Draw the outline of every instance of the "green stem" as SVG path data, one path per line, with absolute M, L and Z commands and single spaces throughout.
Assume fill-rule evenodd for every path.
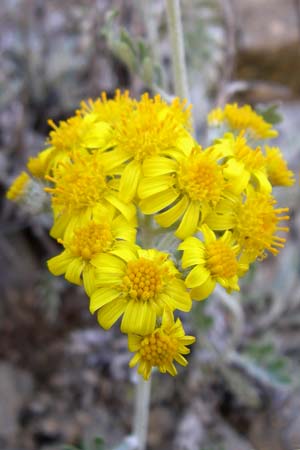
M 183 33 L 181 17 L 180 0 L 166 0 L 166 7 L 171 45 L 171 52 L 173 60 L 173 73 L 176 95 L 183 99 L 187 99 L 189 102 L 189 95 L 186 64 L 185 59 L 185 54 Z
M 146 446 L 148 426 L 149 411 L 150 403 L 151 377 L 146 381 L 140 376 L 138 376 L 138 380 L 136 388 L 135 418 L 134 430 L 134 434 L 137 439 L 138 445 L 136 450 L 145 450 Z

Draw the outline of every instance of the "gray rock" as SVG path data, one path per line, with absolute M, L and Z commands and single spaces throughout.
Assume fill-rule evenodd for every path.
M 195 400 L 190 407 L 183 416 L 179 423 L 176 435 L 174 441 L 174 449 L 179 450 L 194 450 L 200 448 L 203 444 L 205 436 L 205 430 L 202 416 L 203 410 L 202 406 L 202 402 Z
M 234 0 L 235 20 L 239 30 L 241 43 L 244 48 L 259 49 L 263 48 L 272 49 L 297 41 L 298 37 L 298 32 L 297 15 L 295 7 L 295 1 L 291 0 L 281 1 L 283 0 L 270 0 L 263 2 L 260 0 L 252 0 L 244 1 Z
M 0 440 L 2 439 L 7 442 L 9 442 L 13 440 L 18 430 L 18 425 L 19 411 L 23 404 L 30 396 L 33 390 L 33 380 L 30 374 L 13 366 L 8 363 L 1 363 L 0 366 Z
M 224 450 L 255 450 L 254 448 L 246 438 L 238 433 L 229 425 L 224 421 L 223 422 L 221 419 L 216 422 L 215 426 L 214 435 L 210 441 L 215 443 L 216 447 Z

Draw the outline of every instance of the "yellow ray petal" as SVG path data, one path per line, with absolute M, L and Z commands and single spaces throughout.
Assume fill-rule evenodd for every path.
M 84 265 L 85 267 L 85 262 L 78 258 L 75 258 L 68 266 L 65 274 L 65 278 L 72 283 L 79 285 L 83 284 L 82 283 L 81 279 L 81 275 Z
M 191 289 L 191 296 L 193 300 L 203 300 L 207 298 L 213 291 L 215 287 L 216 283 L 210 276 L 201 286 Z
M 187 237 L 183 242 L 182 241 L 178 247 L 178 250 L 185 250 L 196 249 L 200 251 L 201 253 L 204 249 L 204 246 L 202 242 L 198 239 L 195 237 L 189 236 L 191 237 Z
M 186 285 L 188 288 L 192 288 L 200 286 L 204 283 L 206 282 L 210 275 L 209 271 L 204 267 L 202 266 L 195 266 L 188 275 L 186 279 Z
M 179 353 L 177 353 L 174 357 L 175 361 L 179 363 L 179 364 L 183 366 L 187 366 L 188 363 L 186 359 Z
M 140 361 L 141 357 L 139 353 L 136 353 L 131 359 L 129 363 L 129 367 L 132 368 Z M 136 351 L 134 350 L 129 350 L 132 351 Z
M 100 269 L 102 273 L 110 274 L 111 273 L 123 275 L 126 266 L 124 262 L 117 257 L 113 255 L 101 253 L 93 258 L 91 262 L 96 267 Z
M 96 283 L 97 287 L 113 287 L 120 286 L 122 279 L 119 274 L 111 273 L 104 273 L 100 270 L 102 269 L 97 269 L 95 274 L 96 278 Z
M 127 243 L 128 242 L 117 242 L 111 252 L 112 254 L 117 256 L 123 260 L 127 262 L 136 258 L 136 254 L 132 245 Z
M 168 175 L 163 175 L 155 177 L 143 178 L 140 183 L 138 191 L 138 195 L 141 199 L 145 199 L 161 192 L 168 190 L 174 183 L 173 179 Z
M 142 302 L 131 300 L 127 305 L 125 311 L 122 321 L 121 326 L 121 332 L 126 333 L 133 333 L 141 335 L 145 335 L 149 334 L 153 331 L 155 327 L 156 315 L 154 309 L 146 302 Z
M 89 264 L 86 264 L 86 266 L 83 271 L 82 275 L 84 288 L 88 296 L 92 296 L 90 295 L 95 291 L 96 287 L 95 267 Z
M 176 376 L 177 374 L 177 370 L 174 364 L 172 363 L 170 363 L 166 365 L 166 371 L 170 373 L 172 376 Z M 161 372 L 163 371 L 161 370 L 160 370 Z
M 200 230 L 203 235 L 205 243 L 208 244 L 216 241 L 216 237 L 215 234 L 207 224 L 203 224 L 200 229 Z
M 138 350 L 139 350 L 142 337 L 134 334 L 129 334 L 128 337 L 128 347 L 129 351 L 134 352 Z
M 110 328 L 119 318 L 123 313 L 125 309 L 127 302 L 127 301 L 122 298 L 119 298 L 119 299 L 112 301 L 101 308 L 98 312 L 97 316 L 99 324 L 106 330 Z
M 205 260 L 204 254 L 205 252 L 204 247 L 200 248 L 202 249 L 196 248 L 190 248 L 186 250 L 183 254 L 182 259 L 182 267 L 185 268 L 195 265 L 200 264 L 204 264 Z
M 141 166 L 137 161 L 133 160 L 126 166 L 122 174 L 120 183 L 119 194 L 120 198 L 126 203 L 130 202 L 135 197 L 138 185 L 141 175 Z
M 165 289 L 165 293 L 167 297 L 165 300 L 166 305 L 167 305 L 173 309 L 178 309 L 187 312 L 191 310 L 192 302 L 190 296 L 186 289 L 184 282 L 181 280 L 175 280 Z
M 90 311 L 92 314 L 99 309 L 108 303 L 112 302 L 114 300 L 120 295 L 120 291 L 117 290 L 109 287 L 104 287 L 96 290 L 92 295 L 90 299 Z
M 199 221 L 200 209 L 198 202 L 194 202 L 192 201 L 188 207 L 184 215 L 180 224 L 175 233 L 175 234 L 178 238 L 183 239 L 191 235 L 196 231 L 197 227 Z
M 272 189 L 272 186 L 270 182 L 267 177 L 266 173 L 260 170 L 258 170 L 253 172 L 254 177 L 257 179 L 259 186 L 261 191 L 268 194 L 271 193 Z
M 69 264 L 70 264 L 73 259 L 73 257 L 69 252 L 65 251 L 64 251 L 62 253 L 54 257 L 47 261 L 47 265 L 49 270 L 52 274 L 57 276 L 61 275 L 65 273 Z
M 115 196 L 110 194 L 105 195 L 105 199 L 119 211 L 120 211 L 123 216 L 131 223 L 136 213 L 136 210 L 133 204 L 129 203 L 130 204 L 126 204 L 120 200 Z
M 177 221 L 183 214 L 188 204 L 187 196 L 183 196 L 173 207 L 170 208 L 166 211 L 160 214 L 155 216 L 157 223 L 163 227 L 169 227 Z
M 159 156 L 155 156 L 145 160 L 143 164 L 143 173 L 145 177 L 154 177 L 170 173 L 176 171 L 177 163 L 173 160 L 169 158 Z
M 148 198 L 141 201 L 140 203 L 140 207 L 143 213 L 146 214 L 153 214 L 158 212 L 170 205 L 177 199 L 179 195 L 174 189 L 171 188 L 162 192 L 154 195 Z
M 64 233 L 69 222 L 69 216 L 67 215 L 63 215 L 56 218 L 52 227 L 50 230 L 50 236 L 57 239 L 63 237 Z

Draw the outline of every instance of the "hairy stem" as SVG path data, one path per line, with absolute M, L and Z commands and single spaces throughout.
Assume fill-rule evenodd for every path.
M 173 61 L 173 73 L 176 95 L 183 99 L 189 100 L 189 94 L 187 78 L 187 72 L 185 58 L 185 54 L 183 33 L 181 17 L 180 0 L 166 0 L 166 7 L 171 45 L 171 50 Z
M 138 443 L 137 450 L 145 450 L 146 446 L 148 425 L 150 401 L 151 381 L 151 377 L 146 381 L 140 376 L 138 376 L 138 380 L 136 388 L 135 418 L 134 429 L 134 435 L 136 436 Z

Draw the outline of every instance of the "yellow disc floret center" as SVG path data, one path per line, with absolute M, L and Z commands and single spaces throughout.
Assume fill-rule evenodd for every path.
M 131 261 L 128 263 L 127 270 L 126 274 L 123 280 L 124 286 L 128 292 L 130 297 L 137 300 L 142 301 L 146 301 L 154 299 L 155 297 L 160 291 L 162 287 L 162 280 L 159 268 L 157 268 L 153 261 L 141 258 L 136 261 Z
M 94 155 L 90 155 L 83 158 L 77 156 L 76 161 L 64 165 L 58 168 L 58 172 L 54 176 L 48 179 L 56 183 L 56 188 L 45 189 L 53 195 L 53 205 L 62 206 L 70 212 L 78 212 L 88 207 L 92 207 L 96 204 L 101 202 L 106 191 L 107 187 L 106 177 L 103 165 Z
M 231 278 L 237 274 L 238 268 L 238 264 L 236 258 L 235 252 L 229 245 L 222 241 L 215 241 L 207 245 L 206 250 L 206 266 L 212 275 L 212 276 L 217 278 L 219 277 L 227 279 Z
M 191 200 L 202 201 L 207 201 L 211 203 L 216 203 L 220 198 L 224 185 L 224 181 L 221 169 L 216 162 L 207 157 L 207 155 L 198 154 L 198 155 L 191 158 L 187 161 L 182 162 L 179 172 L 178 180 L 180 189 L 184 191 L 189 196 Z
M 118 149 L 123 150 L 131 157 L 140 162 L 147 158 L 167 151 L 176 146 L 177 139 L 181 136 L 185 136 L 183 124 L 187 123 L 188 111 L 184 111 L 178 102 L 169 106 L 157 95 L 154 99 L 149 98 L 148 94 L 144 94 L 134 110 L 129 114 L 123 115 L 121 124 L 117 126 L 115 134 L 115 141 Z
M 151 366 L 163 366 L 166 364 L 171 362 L 176 354 L 178 349 L 178 340 L 167 335 L 162 331 L 152 333 L 151 335 L 144 338 L 141 342 L 140 352 L 141 358 L 151 364 Z
M 111 247 L 113 240 L 111 229 L 108 223 L 96 224 L 98 223 L 91 222 L 88 226 L 75 230 L 73 239 L 70 245 L 70 250 L 74 256 L 81 257 L 86 260 L 89 260 L 99 253 L 107 251 Z

